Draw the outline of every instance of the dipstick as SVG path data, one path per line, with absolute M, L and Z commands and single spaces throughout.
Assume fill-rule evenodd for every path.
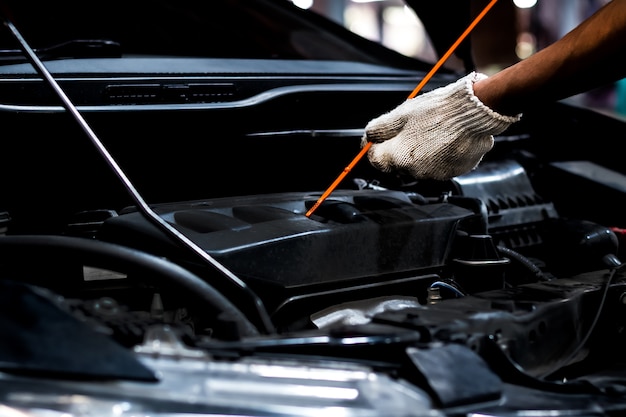
M 487 5 L 476 17 L 460 36 L 436 63 L 433 67 L 411 93 L 407 99 L 413 99 L 436 72 L 452 54 L 460 44 L 471 32 L 478 23 L 498 0 L 491 0 Z M 367 142 L 349 165 L 346 166 L 342 172 L 316 202 L 306 213 L 306 217 L 310 217 L 313 213 L 330 195 L 345 177 L 367 152 L 371 146 L 372 142 Z

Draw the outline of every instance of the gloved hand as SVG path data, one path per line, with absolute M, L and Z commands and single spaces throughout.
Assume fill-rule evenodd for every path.
M 479 164 L 483 157 L 493 146 L 494 141 L 493 136 L 504 131 L 513 123 L 520 119 L 521 115 L 513 116 L 502 115 L 485 106 L 474 94 L 473 83 L 488 76 L 473 72 L 453 83 L 409 99 L 391 111 L 372 120 L 366 125 L 365 132 L 361 142 L 362 147 L 370 140 L 372 144 L 368 154 L 368 159 L 373 166 L 385 172 L 405 172 L 418 179 L 429 179 L 445 180 L 471 171 Z

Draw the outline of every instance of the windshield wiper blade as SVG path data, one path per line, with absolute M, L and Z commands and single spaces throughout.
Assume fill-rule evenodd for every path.
M 75 39 L 46 47 L 33 50 L 41 60 L 67 59 L 76 58 L 116 58 L 121 57 L 121 47 L 120 43 L 110 40 L 102 39 Z M 0 52 L 0 62 L 7 63 L 17 63 L 28 62 L 28 57 L 25 56 L 22 49 L 2 49 Z

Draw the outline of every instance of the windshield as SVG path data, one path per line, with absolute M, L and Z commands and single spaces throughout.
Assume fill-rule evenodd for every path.
M 261 59 L 299 59 L 344 60 L 378 64 L 385 63 L 420 69 L 420 62 L 390 50 L 377 43 L 360 37 L 337 24 L 314 13 L 302 10 L 291 3 L 261 0 L 213 0 L 209 1 L 151 0 L 92 2 L 69 1 L 61 2 L 39 2 L 35 5 L 19 0 L 6 1 L 7 16 L 15 24 L 31 47 L 40 52 L 46 52 L 44 59 L 93 56 L 99 53 L 108 56 L 142 55 Z M 19 46 L 6 30 L 0 33 L 0 52 L 4 57 L 19 55 Z

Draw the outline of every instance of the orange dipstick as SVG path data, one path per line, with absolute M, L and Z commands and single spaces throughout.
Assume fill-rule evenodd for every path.
M 448 50 L 437 62 L 416 87 L 408 97 L 408 99 L 414 98 L 423 87 L 443 64 L 449 58 L 459 45 L 469 34 L 484 16 L 498 0 L 491 0 L 489 3 L 472 22 Z M 367 152 L 371 146 L 372 142 L 367 142 L 357 155 L 330 186 L 307 212 L 305 217 L 310 217 L 313 213 L 330 195 L 345 177 Z

